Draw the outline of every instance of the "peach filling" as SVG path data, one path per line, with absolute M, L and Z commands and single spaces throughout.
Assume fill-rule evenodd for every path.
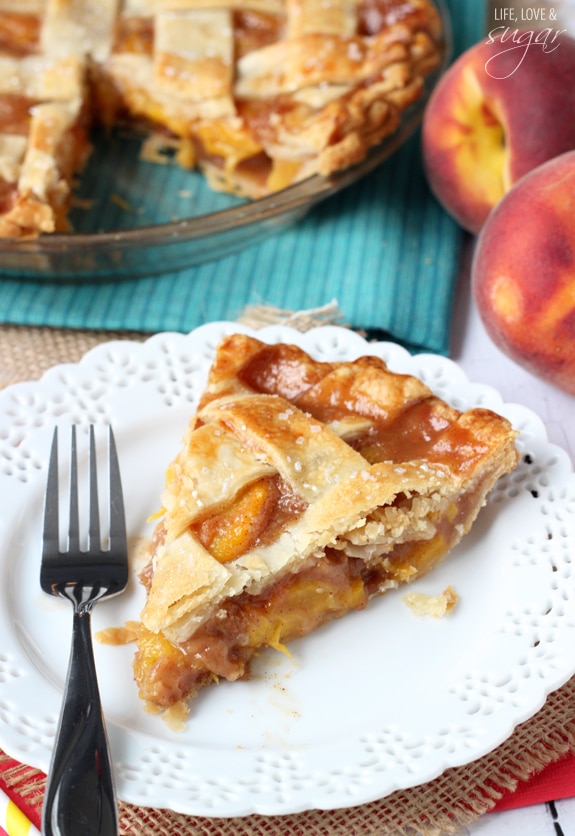
M 217 560 L 223 563 L 230 562 L 257 545 L 263 545 L 274 541 L 285 524 L 299 516 L 306 507 L 305 501 L 299 497 L 278 477 L 269 477 L 260 479 L 244 488 L 235 499 L 232 505 L 196 524 L 192 525 L 191 529 L 202 544 Z
M 243 490 L 230 511 L 210 517 L 196 526 L 197 537 L 204 547 L 220 562 L 224 563 L 232 561 L 247 551 L 263 531 L 272 509 L 277 500 L 277 488 L 271 480 L 260 480 Z
M 141 627 L 134 666 L 135 678 L 139 685 L 142 699 L 153 706 L 162 709 L 194 695 L 200 688 L 221 677 L 234 681 L 247 675 L 247 665 L 259 648 L 267 646 L 279 647 L 284 642 L 307 633 L 324 622 L 353 608 L 362 608 L 367 602 L 365 585 L 358 572 L 360 560 L 348 562 L 342 554 L 334 553 L 333 557 L 320 558 L 308 563 L 305 570 L 294 576 L 286 576 L 261 595 L 242 594 L 223 603 L 214 614 L 188 641 L 174 646 L 160 634 L 155 634 Z
M 430 539 L 399 544 L 370 562 L 347 554 L 344 541 L 341 550 L 329 548 L 308 558 L 297 572 L 291 572 L 274 581 L 256 595 L 245 592 L 224 601 L 188 640 L 176 644 L 140 625 L 137 651 L 134 661 L 134 673 L 141 697 L 151 710 L 163 710 L 192 697 L 203 687 L 222 678 L 231 681 L 249 678 L 249 664 L 260 649 L 267 647 L 282 649 L 284 644 L 352 611 L 364 609 L 371 598 L 387 588 L 398 586 L 430 571 L 458 538 L 457 529 L 466 523 L 475 504 L 477 487 L 473 494 L 447 505 L 436 522 L 434 535 Z M 222 525 L 212 543 L 225 542 L 229 532 L 227 525 Z M 398 496 L 396 503 L 410 502 L 406 497 Z M 264 508 L 258 489 L 256 502 Z M 237 541 L 246 542 L 244 530 Z
M 246 592 L 225 601 L 205 623 L 187 640 L 178 645 L 172 644 L 161 634 L 152 633 L 141 625 L 139 629 L 138 648 L 134 663 L 134 674 L 140 690 L 140 696 L 152 709 L 161 710 L 194 696 L 202 687 L 221 678 L 232 681 L 249 677 L 249 663 L 260 649 L 267 647 L 281 649 L 285 643 L 308 634 L 317 628 L 353 610 L 362 610 L 385 583 L 394 586 L 427 571 L 440 560 L 447 548 L 445 535 L 439 533 L 429 541 L 409 544 L 409 550 L 399 545 L 383 564 L 371 567 L 359 558 L 349 557 L 342 551 L 328 550 L 323 554 L 310 558 L 299 572 L 282 577 L 261 593 L 253 595 Z
M 8 49 L 21 55 L 32 54 L 39 49 L 41 21 L 37 14 L 5 10 L 0 17 L 0 50 Z

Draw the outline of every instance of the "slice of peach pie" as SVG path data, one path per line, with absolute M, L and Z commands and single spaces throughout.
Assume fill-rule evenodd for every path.
M 222 678 L 231 681 L 248 677 L 250 661 L 262 647 L 279 647 L 350 611 L 364 608 L 371 598 L 428 573 L 469 530 L 496 479 L 516 466 L 515 431 L 505 418 L 481 407 L 461 413 L 434 395 L 425 384 L 412 376 L 393 373 L 377 357 L 362 357 L 353 362 L 317 362 L 295 345 L 269 345 L 249 336 L 233 335 L 220 342 L 204 393 L 175 460 L 168 467 L 162 512 L 153 537 L 153 556 L 141 576 L 148 596 L 140 618 L 134 669 L 141 697 L 152 710 L 180 709 L 205 686 Z

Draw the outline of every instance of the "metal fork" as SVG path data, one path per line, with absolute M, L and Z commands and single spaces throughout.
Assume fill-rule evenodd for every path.
M 42 588 L 46 593 L 68 599 L 74 606 L 72 641 L 64 699 L 49 772 L 43 808 L 42 833 L 46 836 L 111 836 L 118 834 L 118 816 L 112 767 L 100 698 L 93 653 L 91 630 L 91 612 L 97 601 L 124 591 L 128 581 L 127 543 L 123 499 L 118 459 L 113 433 L 109 427 L 109 481 L 110 487 L 109 536 L 106 550 L 101 545 L 94 426 L 89 427 L 89 523 L 87 551 L 81 549 L 79 513 L 76 428 L 72 426 L 70 477 L 70 516 L 67 548 L 61 552 L 59 525 L 58 429 L 54 431 L 49 464 L 44 515 L 43 549 L 40 579 Z

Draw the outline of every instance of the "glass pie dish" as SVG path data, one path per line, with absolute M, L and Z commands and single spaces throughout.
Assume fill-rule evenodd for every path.
M 93 151 L 76 188 L 70 219 L 73 233 L 43 235 L 34 239 L 0 239 L 0 277 L 41 281 L 114 280 L 176 271 L 229 255 L 261 241 L 285 227 L 301 220 L 313 206 L 361 179 L 391 156 L 416 131 L 431 93 L 451 58 L 451 36 L 449 16 L 443 0 L 435 0 L 443 22 L 443 37 L 439 67 L 426 78 L 422 96 L 403 112 L 398 129 L 370 151 L 360 163 L 328 176 L 316 175 L 262 198 L 250 199 L 214 191 L 199 171 L 183 169 L 166 155 L 163 164 L 147 161 L 141 151 L 144 137 L 120 127 L 107 136 L 92 135 Z

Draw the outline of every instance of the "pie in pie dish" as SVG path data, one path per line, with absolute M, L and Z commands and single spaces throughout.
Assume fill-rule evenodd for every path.
M 0 237 L 19 237 L 65 230 L 73 178 L 88 157 L 91 124 L 135 123 L 177 141 L 180 164 L 201 167 L 214 188 L 254 197 L 271 193 L 314 174 L 329 174 L 360 161 L 370 148 L 397 129 L 402 112 L 421 95 L 425 76 L 439 65 L 441 53 L 441 18 L 431 0 L 230 0 L 225 5 L 214 0 L 0 0 Z
M 460 412 L 437 397 L 418 378 L 391 372 L 380 358 L 367 356 L 352 362 L 317 362 L 296 345 L 268 345 L 250 336 L 234 334 L 219 344 L 204 393 L 174 461 L 169 465 L 149 563 L 140 575 L 147 594 L 138 629 L 134 671 L 140 695 L 151 710 L 181 712 L 202 687 L 221 679 L 234 681 L 248 677 L 250 661 L 264 647 L 282 648 L 289 642 L 352 610 L 363 610 L 371 598 L 428 573 L 470 528 L 496 479 L 516 466 L 515 432 L 506 419 L 482 407 Z

